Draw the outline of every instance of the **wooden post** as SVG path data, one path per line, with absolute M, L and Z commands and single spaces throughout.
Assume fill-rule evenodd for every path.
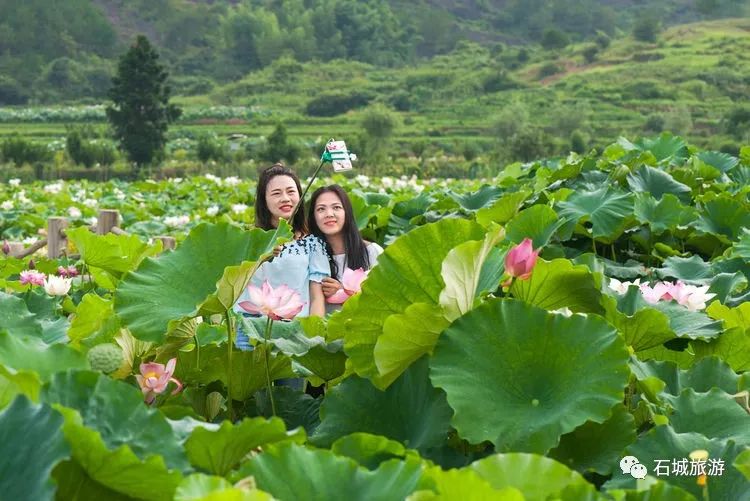
M 110 232 L 112 228 L 118 225 L 120 217 L 119 211 L 115 210 L 108 210 L 104 209 L 99 211 L 97 222 L 97 234 L 104 235 Z
M 174 237 L 168 236 L 158 236 L 155 238 L 157 238 L 162 241 L 163 247 L 163 251 L 172 250 L 174 250 L 176 246 L 176 241 Z
M 50 259 L 56 259 L 67 250 L 67 238 L 64 232 L 64 228 L 68 226 L 68 221 L 62 217 L 48 217 L 47 238 L 47 254 Z

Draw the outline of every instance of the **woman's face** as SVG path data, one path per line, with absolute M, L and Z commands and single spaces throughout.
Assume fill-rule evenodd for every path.
M 314 214 L 317 225 L 325 235 L 333 235 L 342 231 L 345 221 L 345 212 L 341 201 L 337 194 L 332 192 L 324 192 L 317 198 L 314 208 Z
M 277 175 L 270 179 L 266 188 L 266 204 L 272 216 L 272 223 L 276 226 L 280 218 L 289 219 L 295 207 L 299 200 L 299 193 L 295 181 L 290 177 L 286 175 Z

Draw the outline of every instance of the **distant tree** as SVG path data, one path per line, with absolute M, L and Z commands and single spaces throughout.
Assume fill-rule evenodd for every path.
M 385 152 L 388 141 L 393 134 L 399 123 L 397 115 L 385 106 L 379 104 L 371 107 L 364 112 L 361 123 L 363 129 L 365 134 L 365 145 L 369 158 L 373 160 L 381 160 Z
M 600 49 L 598 45 L 594 44 L 589 44 L 584 47 L 582 52 L 585 62 L 589 63 L 593 63 L 596 59 L 598 55 Z
M 264 159 L 270 162 L 276 162 L 285 161 L 289 163 L 293 163 L 297 161 L 301 153 L 299 148 L 294 144 L 289 141 L 285 125 L 281 122 L 279 122 L 272 133 L 268 136 L 267 143 L 267 147 L 263 155 Z
M 660 22 L 656 16 L 649 14 L 645 14 L 638 18 L 634 23 L 632 33 L 636 40 L 646 42 L 656 42 L 659 33 L 661 29 Z
M 594 40 L 597 45 L 602 49 L 608 48 L 611 42 L 611 39 L 608 34 L 602 31 L 598 30 Z
M 140 166 L 149 164 L 163 152 L 168 126 L 180 116 L 181 110 L 176 106 L 169 103 L 170 89 L 166 82 L 169 74 L 158 61 L 159 57 L 156 51 L 145 36 L 139 35 L 132 46 L 120 59 L 116 75 L 112 80 L 113 85 L 108 95 L 114 104 L 107 107 L 106 113 L 116 138 L 130 160 Z
M 563 48 L 569 44 L 570 40 L 568 36 L 563 32 L 557 29 L 552 28 L 545 31 L 543 35 L 541 40 L 541 44 L 545 49 L 549 50 Z

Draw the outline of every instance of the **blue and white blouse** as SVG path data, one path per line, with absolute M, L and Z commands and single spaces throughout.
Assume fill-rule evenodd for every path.
M 323 241 L 319 238 L 311 234 L 301 238 L 285 244 L 279 255 L 262 264 L 251 279 L 251 284 L 260 287 L 266 279 L 273 288 L 283 285 L 287 286 L 298 292 L 304 304 L 303 310 L 296 316 L 301 317 L 309 316 L 310 306 L 310 281 L 321 283 L 324 278 L 330 276 L 330 267 L 327 253 Z M 246 288 L 234 306 L 234 311 L 245 312 L 237 303 L 250 299 Z

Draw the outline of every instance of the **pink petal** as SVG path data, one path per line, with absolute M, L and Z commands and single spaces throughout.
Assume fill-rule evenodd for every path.
M 166 373 L 171 377 L 174 373 L 176 366 L 177 359 L 176 358 L 172 358 L 167 362 L 166 367 Z
M 254 285 L 249 285 L 247 291 L 248 289 L 248 294 L 251 302 L 257 307 L 261 306 L 263 303 L 263 298 L 264 298 L 262 290 Z
M 175 378 L 171 378 L 170 381 L 174 382 L 177 386 L 177 387 L 172 393 L 172 395 L 174 395 L 180 392 L 183 388 L 183 386 L 181 382 Z
M 164 373 L 165 369 L 163 364 L 152 362 L 149 363 L 142 363 L 139 368 L 142 375 L 149 373 L 155 373 L 156 375 L 160 375 Z
M 237 304 L 241 307 L 241 308 L 250 313 L 256 314 L 261 313 L 261 310 L 253 303 L 249 301 L 242 301 Z
M 326 298 L 326 302 L 332 304 L 342 304 L 348 299 L 350 295 L 346 293 L 345 289 L 340 289 L 330 297 Z

